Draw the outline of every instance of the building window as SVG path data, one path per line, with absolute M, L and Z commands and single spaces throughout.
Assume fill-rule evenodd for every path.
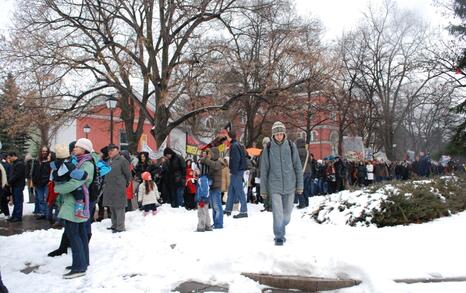
M 317 141 L 318 137 L 318 132 L 314 130 L 312 132 L 311 130 L 310 137 L 310 142 L 314 142 Z
M 339 154 L 338 153 L 338 133 L 336 131 L 332 131 L 330 135 L 330 142 L 332 150 L 332 154 L 335 155 Z
M 206 118 L 205 121 L 205 127 L 208 129 L 213 129 L 215 124 L 215 123 L 214 119 L 210 116 Z
M 334 111 L 330 112 L 330 120 L 335 121 L 337 121 L 337 117 L 336 112 L 332 112 Z
M 301 131 L 299 134 L 299 138 L 306 140 L 306 132 L 305 131 Z
M 121 151 L 126 150 L 128 150 L 128 143 L 127 136 L 125 130 L 121 129 L 120 128 L 119 139 L 120 145 L 120 149 Z

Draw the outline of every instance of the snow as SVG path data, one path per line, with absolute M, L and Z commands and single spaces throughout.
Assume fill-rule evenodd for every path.
M 362 280 L 362 284 L 356 287 L 333 291 L 341 293 L 366 292 L 370 293 L 395 292 L 466 292 L 466 283 L 414 284 L 398 284 L 391 280 L 400 278 L 455 277 L 466 275 L 464 268 L 466 261 L 466 242 L 464 234 L 465 212 L 424 224 L 385 228 L 367 227 L 350 227 L 339 222 L 343 225 L 318 224 L 307 215 L 311 208 L 306 211 L 294 209 L 287 231 L 287 241 L 283 247 L 273 246 L 272 213 L 260 212 L 263 206 L 248 204 L 249 217 L 241 219 L 225 217 L 224 229 L 201 233 L 195 232 L 198 212 L 172 208 L 167 205 L 161 207 L 157 215 L 144 217 L 140 211 L 126 213 L 126 232 L 115 234 L 106 229 L 111 224 L 109 219 L 93 224 L 93 234 L 90 244 L 91 265 L 85 277 L 69 280 L 62 279 L 66 266 L 71 265 L 71 254 L 53 258 L 47 257 L 47 253 L 58 247 L 62 230 L 41 230 L 8 237 L 0 237 L 0 263 L 3 281 L 11 292 L 61 292 L 169 292 L 185 281 L 191 280 L 215 284 L 228 284 L 230 292 L 261 292 L 263 286 L 241 275 L 245 272 L 351 278 Z M 40 266 L 37 271 L 27 274 L 19 272 L 26 267 L 26 263 Z M 352 196 L 348 193 L 333 196 Z M 33 210 L 28 203 L 28 211 Z
M 355 191 L 347 190 L 324 196 L 316 196 L 311 198 L 309 204 L 308 213 L 309 217 L 314 217 L 318 223 L 322 223 L 338 225 L 343 225 L 366 226 L 375 225 L 371 223 L 373 211 L 375 210 L 380 211 L 380 206 L 383 201 L 387 199 L 389 195 L 397 195 L 401 193 L 406 197 L 412 197 L 412 193 L 405 192 L 399 189 L 402 185 L 410 185 L 416 187 L 432 183 L 432 180 L 417 180 L 401 183 L 397 183 L 397 185 L 387 184 L 379 187 L 375 190 L 376 186 L 374 185 Z M 437 196 L 443 201 L 447 201 L 445 197 L 437 188 L 430 187 L 430 191 Z M 443 176 L 442 180 L 455 182 L 459 178 L 452 176 Z
M 387 185 L 374 192 L 371 192 L 367 189 L 354 191 L 352 192 L 347 190 L 325 196 L 321 196 L 311 197 L 308 210 L 309 217 L 312 213 L 317 213 L 317 219 L 319 223 L 326 223 L 338 225 L 349 225 L 351 221 L 358 217 L 363 213 L 370 214 L 373 209 L 379 210 L 382 200 L 387 198 L 388 192 L 396 193 L 399 191 L 390 185 Z M 356 226 L 366 225 L 364 222 L 357 222 Z

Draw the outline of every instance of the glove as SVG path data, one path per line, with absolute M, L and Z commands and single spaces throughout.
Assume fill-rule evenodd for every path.
M 204 201 L 201 200 L 198 204 L 200 208 L 203 208 L 205 205 Z

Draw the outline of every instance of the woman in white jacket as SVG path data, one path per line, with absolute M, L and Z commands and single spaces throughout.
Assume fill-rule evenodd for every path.
M 154 216 L 157 212 L 157 206 L 160 205 L 158 201 L 160 198 L 160 194 L 154 181 L 152 181 L 152 175 L 148 172 L 144 172 L 140 175 L 143 181 L 139 186 L 138 195 L 138 201 L 142 204 L 144 211 L 144 217 L 151 211 Z

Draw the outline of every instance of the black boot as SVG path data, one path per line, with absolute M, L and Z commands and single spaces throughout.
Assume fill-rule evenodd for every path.
M 297 196 L 298 198 L 299 205 L 296 207 L 299 209 L 305 208 L 304 196 L 302 194 Z
M 63 254 L 67 254 L 67 250 L 70 245 L 69 246 L 69 241 L 65 233 L 63 233 L 62 236 L 59 248 L 49 253 L 48 256 L 51 257 L 59 256 Z

